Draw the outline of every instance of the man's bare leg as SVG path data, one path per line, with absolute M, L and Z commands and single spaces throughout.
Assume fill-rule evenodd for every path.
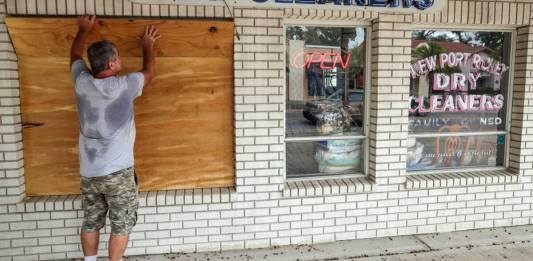
M 108 250 L 109 248 L 109 260 L 114 261 L 116 261 L 121 260 L 124 254 L 128 241 L 128 236 L 113 236 L 113 234 L 110 238 L 109 243 Z
M 96 256 L 97 254 L 98 247 L 99 243 L 99 231 L 94 231 L 96 232 L 82 232 L 80 237 L 81 237 L 82 248 L 83 250 L 84 256 Z

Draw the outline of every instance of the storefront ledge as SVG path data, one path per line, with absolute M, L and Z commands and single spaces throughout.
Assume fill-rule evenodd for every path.
M 238 200 L 238 195 L 234 187 L 222 187 L 218 188 L 188 189 L 173 190 L 159 191 L 141 192 L 139 196 L 140 200 L 140 206 L 165 206 L 174 205 L 197 204 L 222 203 L 234 202 Z
M 178 205 L 193 204 L 224 203 L 237 201 L 237 193 L 233 187 L 224 187 L 220 188 L 190 189 L 159 191 L 139 192 L 139 204 L 141 207 L 148 206 L 163 206 Z M 27 198 L 16 204 L 16 211 L 22 213 L 48 211 L 57 211 L 82 210 L 82 199 L 81 195 L 65 195 L 63 196 L 40 196 Z
M 319 180 L 311 180 L 289 181 L 287 182 L 283 190 L 283 197 L 304 197 L 313 196 L 334 195 L 367 192 L 372 191 L 376 186 L 374 182 L 365 177 L 354 177 L 350 178 L 335 178 Z
M 475 185 L 496 184 L 517 183 L 520 181 L 519 174 L 506 170 L 490 170 L 486 171 L 462 172 L 449 173 L 427 174 L 421 174 L 408 176 L 405 185 L 406 189 L 413 189 L 436 188 L 447 187 L 466 186 Z
M 59 211 L 80 210 L 82 207 L 82 199 L 81 195 L 64 195 L 60 196 L 42 196 L 28 197 L 16 204 L 16 208 L 17 212 L 26 213 L 36 212 L 53 211 Z

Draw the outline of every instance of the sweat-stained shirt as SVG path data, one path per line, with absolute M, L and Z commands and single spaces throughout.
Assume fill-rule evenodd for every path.
M 86 66 L 83 60 L 77 60 L 72 64 L 71 71 L 75 86 L 75 90 L 80 126 L 79 145 L 80 175 L 87 177 L 103 176 L 135 165 L 133 151 L 136 133 L 133 101 L 143 93 L 144 75 L 140 72 L 132 73 L 119 77 L 113 76 L 101 79 L 94 78 Z

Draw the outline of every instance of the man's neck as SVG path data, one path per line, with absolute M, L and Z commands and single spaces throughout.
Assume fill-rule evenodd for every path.
M 107 70 L 105 71 L 99 72 L 99 73 L 94 75 L 95 78 L 100 79 L 106 78 L 108 77 L 115 76 L 119 73 L 111 70 Z

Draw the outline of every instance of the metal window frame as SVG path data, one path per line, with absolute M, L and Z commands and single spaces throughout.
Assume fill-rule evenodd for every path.
M 484 171 L 506 169 L 509 167 L 510 136 L 512 111 L 513 106 L 512 99 L 512 95 L 514 92 L 515 67 L 514 65 L 516 53 L 516 44 L 517 36 L 516 27 L 505 25 L 496 26 L 468 25 L 454 25 L 451 28 L 450 24 L 429 24 L 425 25 L 417 24 L 412 26 L 412 31 L 421 30 L 459 31 L 472 32 L 476 32 L 480 31 L 487 32 L 496 32 L 511 33 L 509 60 L 509 74 L 506 93 L 506 112 L 505 131 L 475 132 L 470 132 L 443 134 L 428 133 L 412 134 L 408 134 L 408 138 L 453 136 L 464 136 L 505 135 L 504 160 L 504 166 L 488 167 L 479 167 L 448 169 L 422 170 L 408 170 L 406 165 L 406 173 L 413 175 L 435 173 L 465 172 L 476 171 Z
M 287 65 L 286 56 L 287 49 L 286 38 L 286 31 L 288 26 L 303 26 L 326 27 L 337 27 L 341 28 L 346 27 L 360 27 L 365 29 L 365 71 L 364 75 L 365 79 L 364 98 L 364 114 L 363 135 L 337 136 L 288 137 L 287 136 L 286 114 L 287 106 L 286 102 L 287 94 L 287 81 L 285 71 L 283 74 L 283 126 L 284 131 L 283 138 L 284 157 L 283 164 L 283 174 L 284 180 L 312 180 L 334 178 L 357 177 L 368 175 L 369 167 L 369 141 L 368 137 L 369 131 L 370 108 L 371 74 L 371 38 L 372 28 L 370 22 L 366 22 L 348 23 L 340 21 L 314 21 L 299 19 L 285 19 L 282 21 L 283 31 L 283 64 Z M 303 142 L 325 140 L 347 140 L 345 139 L 363 140 L 363 157 L 362 161 L 363 167 L 363 172 L 336 174 L 317 173 L 307 174 L 303 174 L 299 177 L 287 177 L 287 142 Z

